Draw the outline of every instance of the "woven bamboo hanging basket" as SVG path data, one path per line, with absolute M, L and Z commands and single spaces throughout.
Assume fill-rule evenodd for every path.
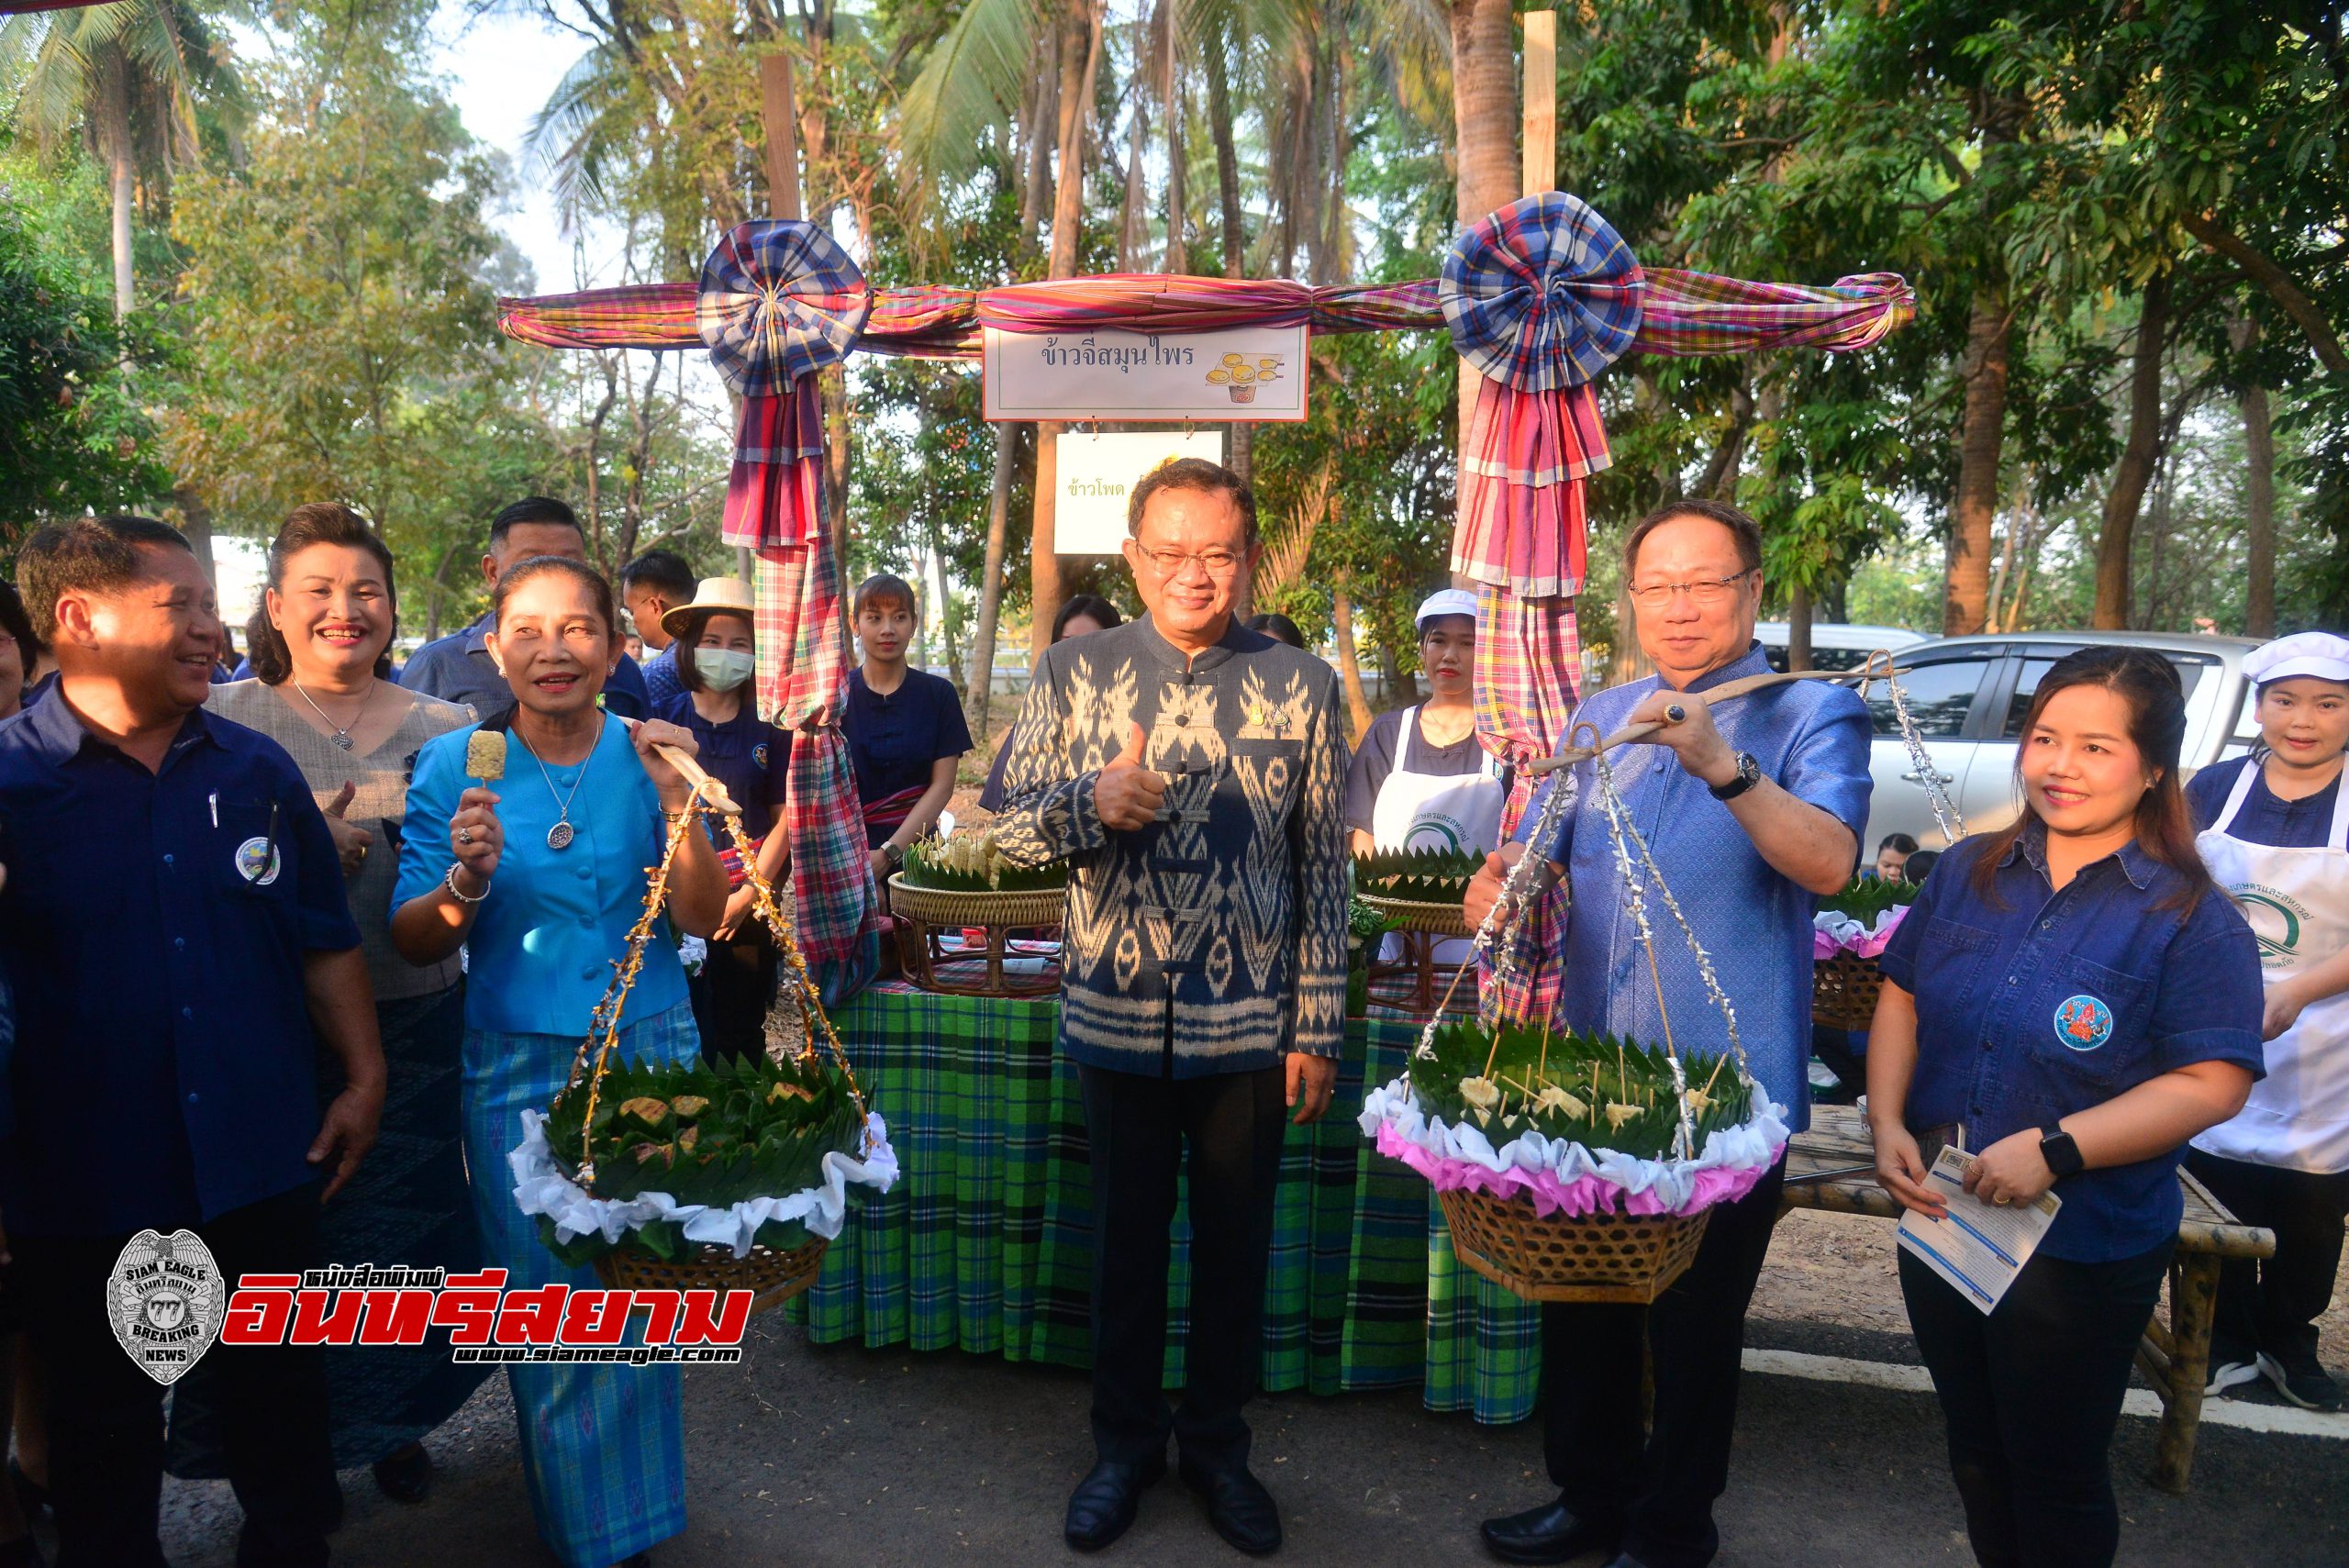
M 1472 935 L 1460 902 L 1440 903 L 1398 899 L 1369 892 L 1357 892 L 1359 900 L 1380 914 L 1398 932 L 1420 932 L 1439 937 L 1465 939 Z
M 753 1315 L 779 1306 L 808 1289 L 817 1280 L 829 1240 L 818 1237 L 801 1247 L 782 1251 L 755 1244 L 747 1257 L 737 1259 L 729 1247 L 702 1244 L 683 1259 L 664 1261 L 638 1246 L 623 1246 L 596 1259 L 594 1266 L 600 1280 L 610 1288 L 635 1290 L 751 1289 Z
M 1877 959 L 1842 952 L 1815 962 L 1812 1021 L 1819 1026 L 1847 1030 L 1864 1031 L 1870 1028 L 1884 979 Z
M 1690 1266 L 1706 1229 L 1710 1210 L 1682 1216 L 1567 1215 L 1562 1210 L 1542 1217 L 1529 1197 L 1502 1198 L 1460 1187 L 1438 1192 L 1456 1256 L 1472 1270 L 1520 1297 L 1534 1302 L 1651 1304 Z

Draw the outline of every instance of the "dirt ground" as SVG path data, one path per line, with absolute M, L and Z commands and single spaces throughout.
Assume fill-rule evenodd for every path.
M 874 1568 L 951 1559 L 1008 1568 L 1080 1560 L 1059 1541 L 1060 1509 L 1089 1458 L 1082 1375 L 975 1355 L 808 1346 L 801 1330 L 771 1315 L 753 1323 L 743 1364 L 685 1373 L 689 1529 L 653 1552 L 656 1568 Z M 1744 1378 L 1730 1491 L 1720 1506 L 1721 1568 L 1959 1568 L 1971 1561 L 1930 1394 L 1751 1373 Z M 1282 1503 L 1289 1541 L 1281 1561 L 1343 1567 L 1480 1562 L 1475 1521 L 1538 1501 L 1545 1490 L 1538 1423 L 1486 1429 L 1461 1416 L 1431 1416 L 1403 1395 L 1265 1397 L 1252 1406 L 1257 1467 Z M 2127 1568 L 2339 1568 L 2349 1562 L 2349 1416 L 2335 1438 L 2278 1435 L 2205 1422 L 2191 1493 L 2170 1498 L 2147 1486 L 2154 1421 L 2124 1418 L 2112 1457 Z M 530 1522 L 504 1380 L 495 1379 L 429 1443 L 440 1470 L 433 1496 L 414 1509 L 386 1502 L 362 1471 L 344 1476 L 350 1516 L 334 1546 L 338 1563 L 443 1568 L 549 1568 Z M 1891 1226 L 1861 1217 L 1800 1211 L 1780 1225 L 1748 1328 L 1749 1346 L 1895 1363 L 1915 1361 L 1892 1273 Z M 1209 1532 L 1196 1505 L 1172 1480 L 1151 1493 L 1136 1529 L 1099 1561 L 1140 1568 L 1237 1562 Z M 226 1484 L 166 1483 L 163 1544 L 180 1568 L 228 1568 L 234 1560 L 237 1507 Z M 2349 1300 L 2339 1293 L 2325 1322 L 2327 1362 L 2349 1372 Z M 2263 1385 L 2242 1396 L 2273 1404 Z

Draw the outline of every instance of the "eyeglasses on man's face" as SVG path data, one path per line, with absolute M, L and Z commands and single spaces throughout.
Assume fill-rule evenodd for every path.
M 1706 578 L 1676 583 L 1658 582 L 1634 585 L 1630 590 L 1630 597 L 1642 609 L 1660 610 L 1667 607 L 1676 596 L 1685 594 L 1695 606 L 1701 607 L 1716 607 L 1730 601 L 1753 572 L 1749 569 L 1718 578 Z
M 1138 557 L 1159 576 L 1170 579 L 1179 576 L 1195 565 L 1211 578 L 1227 578 L 1238 570 L 1242 561 L 1241 554 L 1226 550 L 1215 549 L 1196 552 L 1148 547 L 1137 543 L 1134 547 Z

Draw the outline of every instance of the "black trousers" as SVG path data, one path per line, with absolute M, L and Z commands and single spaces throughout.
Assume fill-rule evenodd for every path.
M 1782 1160 L 1744 1198 L 1714 1208 L 1696 1259 L 1688 1270 L 1651 1306 L 1563 1304 L 1543 1308 L 1544 1442 L 1548 1472 L 1570 1511 L 1600 1529 L 1621 1529 L 1623 1550 L 1652 1568 L 1701 1568 L 1719 1550 L 1711 1507 L 1726 1487 L 1741 1373 L 1743 1321 L 1776 1219 L 1785 1171 Z M 1642 1430 L 1642 1359 L 1653 1359 L 1653 1423 Z
M 2187 1166 L 2232 1214 L 2246 1224 L 2271 1229 L 2277 1235 L 2277 1252 L 2267 1260 L 2231 1259 L 2222 1262 L 2211 1364 L 2247 1358 L 2253 1352 L 2314 1358 L 2319 1342 L 2315 1320 L 2330 1304 L 2343 1247 L 2343 1219 L 2349 1216 L 2349 1173 L 2309 1173 L 2225 1159 L 2189 1148 Z
M 780 957 L 774 935 L 754 914 L 725 941 L 710 940 L 702 972 L 691 980 L 689 994 L 700 1038 L 704 1061 L 713 1065 L 727 1057 L 758 1057 L 766 1050 L 765 1026 L 774 997 Z
M 1168 1431 L 1178 1433 L 1183 1457 L 1211 1472 L 1244 1465 L 1252 1439 L 1241 1411 L 1253 1388 L 1261 1354 L 1261 1320 L 1286 1117 L 1284 1069 L 1277 1067 L 1180 1080 L 1079 1066 L 1090 1144 L 1094 1215 L 1093 1432 L 1099 1459 L 1130 1464 L 1163 1453 Z M 1184 1398 L 1171 1413 L 1163 1390 L 1171 1227 L 1176 1202 L 1178 1170 L 1187 1170 L 1191 1275 Z
M 10 1292 L 21 1301 L 28 1333 L 46 1372 L 52 1499 L 60 1540 L 57 1568 L 153 1568 L 164 1562 L 157 1531 L 164 1443 L 163 1389 L 135 1364 L 115 1340 L 106 1307 L 110 1273 L 129 1235 L 98 1238 L 11 1237 Z M 234 1347 L 215 1343 L 205 1357 L 217 1396 L 228 1475 L 245 1516 L 237 1555 L 240 1568 L 308 1568 L 328 1562 L 327 1531 L 340 1520 L 341 1496 L 332 1463 L 322 1348 Z M 242 1273 L 295 1272 L 318 1265 L 318 1188 L 307 1184 L 195 1227 L 221 1270 L 223 1296 Z
M 2175 1242 L 2166 1241 L 2145 1253 L 2110 1262 L 2087 1263 L 2040 1256 L 2030 1261 L 1994 1311 L 1987 1316 L 1905 1250 L 1898 1254 L 1899 1277 L 1914 1334 L 1943 1408 L 1952 1468 L 1976 1560 L 1987 1568 L 2110 1568 L 2118 1548 L 2119 1517 L 2110 1475 L 2109 1451 L 2139 1340 L 2154 1309 Z

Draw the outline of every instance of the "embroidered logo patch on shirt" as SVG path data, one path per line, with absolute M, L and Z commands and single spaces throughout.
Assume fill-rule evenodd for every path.
M 2098 1049 L 2110 1039 L 2113 1029 L 2113 1018 L 2108 1006 L 2099 998 L 2083 994 L 2071 996 L 2060 1004 L 2054 1018 L 2055 1033 L 2060 1042 L 2072 1051 L 2087 1051 Z
M 763 770 L 768 765 L 770 752 L 767 743 L 762 742 L 754 745 L 752 751 L 752 759 L 755 766 Z
M 235 853 L 235 867 L 245 881 L 267 887 L 275 882 L 281 871 L 281 859 L 273 844 L 266 838 L 256 836 L 240 844 Z

